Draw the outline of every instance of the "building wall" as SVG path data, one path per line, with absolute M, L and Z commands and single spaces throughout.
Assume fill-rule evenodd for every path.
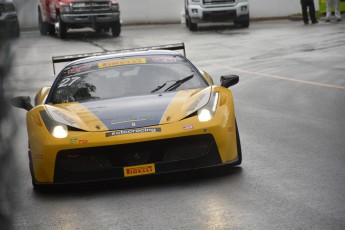
M 184 0 L 119 0 L 121 12 L 121 16 L 123 24 L 154 23 L 181 23 L 181 14 L 184 10 Z M 301 12 L 300 0 L 249 0 L 250 4 L 250 14 L 251 18 L 259 18 L 282 17 Z M 22 28 L 28 28 L 37 27 L 37 8 L 38 0 L 13 0 L 16 4 L 20 22 Z M 316 8 L 319 9 L 319 5 L 317 0 L 315 0 Z

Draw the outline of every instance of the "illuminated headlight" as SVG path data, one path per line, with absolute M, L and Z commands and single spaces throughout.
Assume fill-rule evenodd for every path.
M 56 138 L 66 138 L 68 135 L 68 127 L 65 125 L 58 122 L 51 118 L 51 116 L 45 111 L 43 110 L 39 112 L 45 125 L 50 133 Z
M 202 108 L 198 110 L 198 118 L 200 122 L 205 122 L 210 121 L 213 117 L 216 111 L 219 98 L 219 94 L 218 92 L 214 92 L 210 99 L 210 101 Z
M 63 138 L 67 137 L 68 133 L 68 130 L 66 125 L 58 125 L 54 127 L 51 133 L 52 133 L 53 136 L 57 138 Z
M 198 111 L 198 118 L 200 122 L 205 122 L 211 120 L 213 116 L 210 110 L 209 110 L 205 108 L 204 108 Z

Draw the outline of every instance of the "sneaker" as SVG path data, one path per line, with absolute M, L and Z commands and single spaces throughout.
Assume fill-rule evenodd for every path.
M 325 19 L 325 22 L 330 22 L 330 19 Z
M 306 25 L 308 25 L 310 23 L 307 21 L 303 23 Z
M 338 17 L 337 22 L 341 22 L 342 20 L 343 19 L 339 18 Z
M 313 20 L 312 24 L 316 24 L 320 22 L 316 21 L 318 20 L 314 21 Z

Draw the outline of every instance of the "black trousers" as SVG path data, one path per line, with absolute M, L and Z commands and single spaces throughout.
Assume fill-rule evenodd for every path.
M 317 21 L 315 15 L 315 11 L 314 0 L 301 0 L 302 10 L 304 23 L 308 23 L 308 6 L 309 8 L 309 15 L 312 22 L 316 22 Z

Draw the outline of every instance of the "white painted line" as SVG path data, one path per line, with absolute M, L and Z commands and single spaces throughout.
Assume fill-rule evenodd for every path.
M 234 71 L 250 74 L 259 76 L 264 77 L 274 78 L 277 79 L 291 81 L 306 84 L 313 85 L 330 88 L 342 90 L 345 90 L 345 86 L 341 86 L 328 84 L 320 83 L 312 81 L 301 80 L 289 78 L 287 77 L 270 74 L 263 73 L 257 72 L 248 71 L 240 69 L 230 67 L 226 66 L 216 63 L 209 61 L 209 63 L 215 66 L 216 66 Z

